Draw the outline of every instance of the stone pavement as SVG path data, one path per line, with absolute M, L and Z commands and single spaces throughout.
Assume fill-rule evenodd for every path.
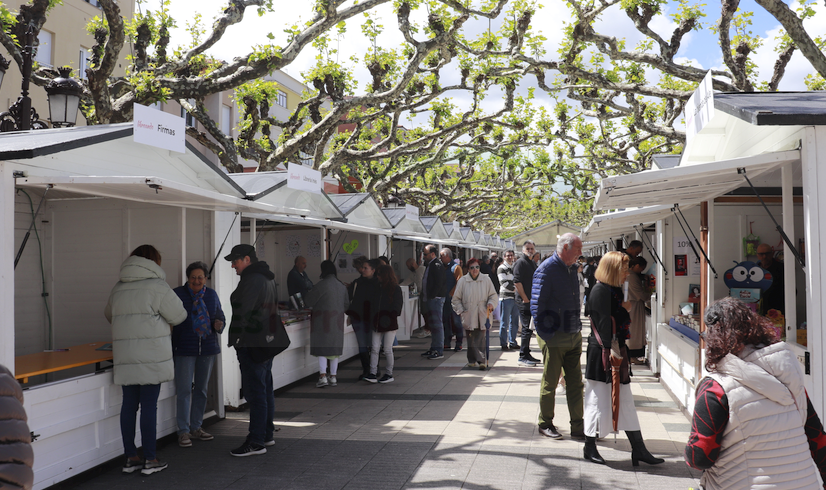
M 228 451 L 244 442 L 249 417 L 246 412 L 228 413 L 227 418 L 207 428 L 216 438 L 209 442 L 193 441 L 192 448 L 180 448 L 175 441 L 159 448 L 159 456 L 170 463 L 168 470 L 149 476 L 120 474 L 120 466 L 111 466 L 93 478 L 60 487 L 94 490 L 145 489 L 362 489 L 574 489 L 683 490 L 698 488 L 700 473 L 686 466 L 682 455 L 691 425 L 656 378 L 639 366 L 635 367 L 632 387 L 644 437 L 651 453 L 667 459 L 663 465 L 632 467 L 629 444 L 624 434 L 599 441 L 599 451 L 609 464 L 602 466 L 582 460 L 583 443 L 569 439 L 569 419 L 564 396 L 557 398 L 556 424 L 565 438 L 551 441 L 537 432 L 538 394 L 542 368 L 517 367 L 517 351 L 501 352 L 498 347 L 491 347 L 491 371 L 465 369 L 466 351 L 446 354 L 444 360 L 428 361 L 418 355 L 429 347 L 429 338 L 403 342 L 396 349 L 395 383 L 375 384 L 355 381 L 360 369 L 355 359 L 340 366 L 338 387 L 315 388 L 316 378 L 304 380 L 276 394 L 276 444 L 266 455 L 232 458 Z

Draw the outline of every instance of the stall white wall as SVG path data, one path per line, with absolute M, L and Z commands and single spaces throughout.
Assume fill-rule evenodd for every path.
M 0 337 L 3 341 L 0 345 L 0 364 L 5 366 L 13 372 L 15 362 L 15 298 L 13 256 L 10 251 L 15 250 L 15 233 L 8 233 L 4 231 L 15 228 L 15 207 L 13 165 L 0 161 L 0 230 L 4 230 L 0 236 L 0 245 L 5 253 L 0 258 L 0 309 L 3 313 L 0 317 Z

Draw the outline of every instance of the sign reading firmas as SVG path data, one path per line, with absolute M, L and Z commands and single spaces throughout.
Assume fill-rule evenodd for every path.
M 321 172 L 300 164 L 288 163 L 288 179 L 287 186 L 294 189 L 307 191 L 322 194 L 322 179 Z
M 134 103 L 133 137 L 135 142 L 157 147 L 185 154 L 185 122 L 183 118 Z

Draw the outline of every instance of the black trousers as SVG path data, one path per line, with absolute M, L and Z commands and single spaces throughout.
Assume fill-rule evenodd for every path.
M 531 318 L 530 303 L 525 303 L 517 301 L 517 306 L 519 311 L 521 326 L 520 359 L 530 355 L 530 341 L 533 333 L 530 327 Z

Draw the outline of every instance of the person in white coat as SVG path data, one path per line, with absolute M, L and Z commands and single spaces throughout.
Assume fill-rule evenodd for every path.
M 474 258 L 468 261 L 469 272 L 459 279 L 451 302 L 453 310 L 461 316 L 462 324 L 468 338 L 468 367 L 477 367 L 477 362 L 480 370 L 486 370 L 485 341 L 486 330 L 490 328 L 490 316 L 495 308 L 498 301 L 498 295 L 489 276 L 480 272 L 480 262 Z
M 118 283 L 113 287 L 104 314 L 112 326 L 112 339 L 114 383 L 122 386 L 123 398 L 120 416 L 120 423 L 124 449 L 127 460 L 122 470 L 126 474 L 140 470 L 142 474 L 148 475 L 165 469 L 168 464 L 158 459 L 156 453 L 156 432 L 157 404 L 161 383 L 175 379 L 171 337 L 171 326 L 181 324 L 188 316 L 179 297 L 166 282 L 159 251 L 150 245 L 141 245 L 122 264 Z M 141 412 L 140 425 L 143 448 L 143 460 L 138 456 L 135 444 L 136 419 L 139 406 Z
M 817 474 L 826 481 L 826 436 L 819 418 L 804 388 L 804 374 L 795 352 L 777 339 L 772 323 L 753 312 L 739 300 L 727 297 L 710 304 L 705 313 L 706 369 L 711 373 L 698 384 L 691 431 L 685 451 L 686 462 L 693 468 L 702 469 L 701 486 L 707 490 L 786 489 L 821 489 Z

